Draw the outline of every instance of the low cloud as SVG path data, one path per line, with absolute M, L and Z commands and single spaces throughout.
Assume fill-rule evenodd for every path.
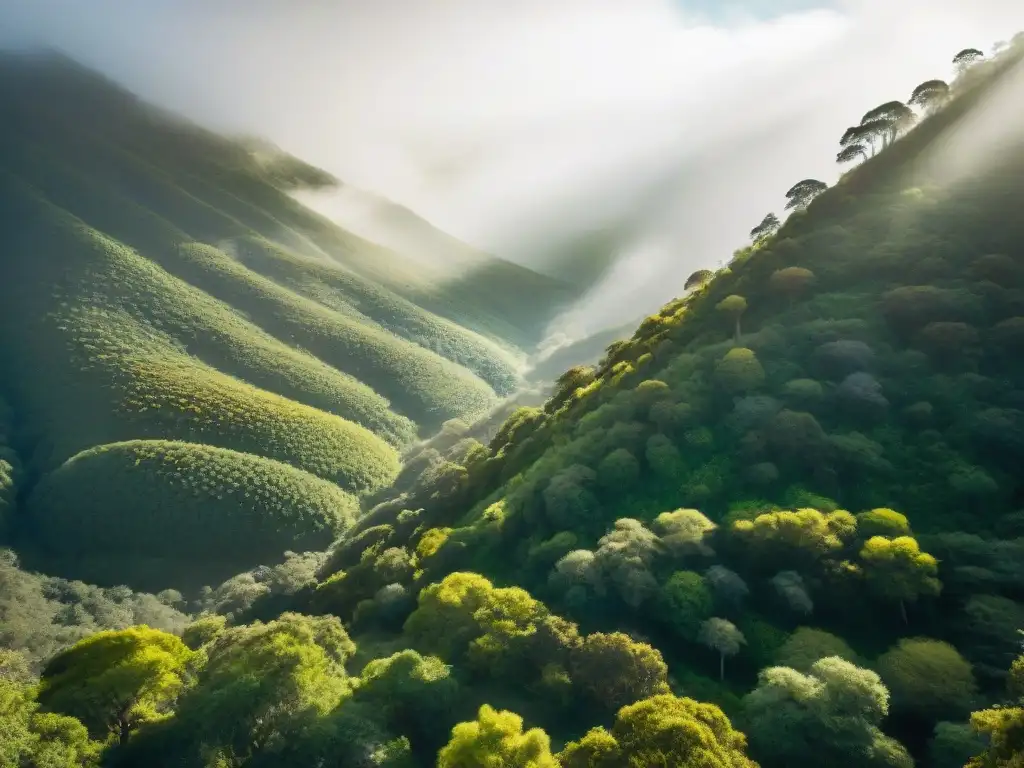
M 56 46 L 113 76 L 143 95 L 220 130 L 259 133 L 358 187 L 378 191 L 479 247 L 528 264 L 541 265 L 579 233 L 625 222 L 631 237 L 606 281 L 559 323 L 573 337 L 617 324 L 678 294 L 687 273 L 726 260 L 766 211 L 781 211 L 784 190 L 801 177 L 835 180 L 834 153 L 841 132 L 876 103 L 905 98 L 921 80 L 951 76 L 951 55 L 967 45 L 986 49 L 1024 27 L 1024 4 L 1017 0 L 850 0 L 782 3 L 786 10 L 765 14 L 766 3 L 697 3 L 684 0 L 520 0 L 514 3 L 480 0 L 301 3 L 210 1 L 8 0 L 0 12 L 0 44 L 40 42 Z

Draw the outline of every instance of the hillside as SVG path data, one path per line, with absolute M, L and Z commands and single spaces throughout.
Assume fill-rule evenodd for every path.
M 517 386 L 524 353 L 540 323 L 567 297 L 561 285 L 521 268 L 502 272 L 503 291 L 527 291 L 535 300 L 529 320 L 487 300 L 489 288 L 470 275 L 433 275 L 410 258 L 345 231 L 293 199 L 296 189 L 330 186 L 337 180 L 260 141 L 225 139 L 156 110 L 98 75 L 54 54 L 0 54 L 0 97 L 5 107 L 0 129 L 0 220 L 5 250 L 0 265 L 0 389 L 14 416 L 3 435 L 0 508 L 9 533 L 35 549 L 35 520 L 10 512 L 10 487 L 17 472 L 23 512 L 37 507 L 32 492 L 74 456 L 130 440 L 183 441 L 205 456 L 208 446 L 278 461 L 300 470 L 311 489 L 323 478 L 356 496 L 381 489 L 397 474 L 400 449 L 451 419 L 484 412 Z M 134 502 L 142 519 L 161 512 L 142 482 Z M 270 555 L 266 548 L 224 564 L 235 571 Z M 276 527 L 277 555 L 304 539 Z M 132 578 L 128 566 L 107 568 L 105 578 Z M 480 254 L 476 268 L 485 272 L 499 263 Z M 184 562 L 199 556 L 199 549 L 179 553 Z M 332 513 L 334 533 L 347 516 Z
M 399 351 L 449 327 L 411 293 L 301 252 L 300 241 L 254 232 L 186 242 L 163 214 L 121 234 L 74 211 L 9 169 L 0 188 L 0 224 L 14 232 L 4 265 L 19 285 L 0 301 L 0 347 L 9 373 L 0 382 L 0 460 L 0 505 L 21 538 L 89 575 L 120 568 L 157 594 L 91 587 L 25 571 L 11 553 L 0 555 L 0 732 L 13 733 L 22 763 L 136 767 L 257 768 L 310 765 L 403 768 L 792 768 L 1015 768 L 1024 763 L 1024 475 L 1024 78 L 1024 34 L 995 56 L 961 50 L 956 80 L 924 82 L 909 101 L 875 107 L 841 139 L 838 162 L 861 161 L 832 187 L 808 178 L 789 189 L 786 222 L 770 213 L 725 268 L 695 272 L 676 298 L 608 347 L 599 362 L 565 369 L 547 394 L 523 389 L 502 403 L 472 394 L 497 375 L 485 330 L 419 359 Z M 200 591 L 191 582 L 224 564 L 261 563 Z M 402 408 L 446 418 L 431 438 L 409 445 L 417 421 Z M 392 402 L 361 376 L 413 379 Z M 361 367 L 344 373 L 333 344 L 359 346 Z M 474 405 L 457 418 L 450 396 Z M 322 247 L 330 238 L 313 230 L 301 234 Z M 590 356 L 586 341 L 564 354 Z
M 333 549 L 316 585 L 287 604 L 313 614 L 336 614 L 361 642 L 385 648 L 413 646 L 463 670 L 462 716 L 484 701 L 519 713 L 546 730 L 556 745 L 579 738 L 596 719 L 611 729 L 617 707 L 667 690 L 717 704 L 747 736 L 751 756 L 771 768 L 810 759 L 830 766 L 961 766 L 984 746 L 965 724 L 971 710 L 1016 699 L 1023 627 L 1024 231 L 1015 212 L 1024 203 L 1024 49 L 1020 43 L 989 63 L 978 64 L 956 83 L 952 100 L 798 211 L 778 231 L 741 250 L 718 274 L 694 276 L 695 289 L 648 318 L 627 342 L 616 342 L 597 366 L 576 366 L 561 377 L 544 407 L 519 407 L 484 444 L 463 433 L 418 456 L 397 485 Z M 830 712 L 785 709 L 787 697 L 825 685 L 823 696 L 843 696 L 844 685 L 870 687 L 873 699 L 843 745 L 841 738 L 779 729 L 823 729 Z M 627 737 L 629 706 L 620 710 L 613 731 L 593 732 L 559 754 L 560 765 L 621 765 L 585 756 Z M 258 602 L 242 620 L 274 614 Z M 979 152 L 999 122 L 999 142 Z

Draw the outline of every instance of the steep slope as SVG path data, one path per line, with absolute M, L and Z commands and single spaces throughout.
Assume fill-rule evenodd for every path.
M 305 487 L 327 480 L 340 488 L 338 499 L 325 502 L 318 538 L 279 520 L 303 520 L 309 505 L 302 493 L 290 492 L 248 509 L 238 497 L 217 503 L 227 542 L 232 530 L 254 529 L 255 517 L 264 517 L 269 532 L 260 545 L 240 548 L 223 562 L 235 570 L 268 558 L 272 549 L 324 546 L 347 516 L 354 496 L 379 490 L 397 476 L 400 449 L 446 421 L 484 412 L 517 385 L 522 356 L 515 346 L 533 333 L 504 310 L 491 311 L 484 291 L 448 289 L 439 274 L 424 274 L 412 259 L 346 232 L 291 197 L 296 189 L 336 182 L 315 168 L 257 141 L 224 139 L 148 106 L 99 76 L 53 54 L 0 54 L 0 385 L 18 421 L 16 453 L 0 455 L 0 503 L 8 532 L 27 549 L 61 551 L 48 565 L 73 569 L 71 552 L 41 519 L 60 520 L 71 531 L 76 484 L 93 474 L 69 468 L 115 467 L 140 538 L 132 545 L 139 558 L 155 557 L 169 584 L 210 552 L 202 547 L 204 522 L 183 502 L 176 547 L 161 549 L 156 526 L 148 524 L 168 510 L 153 505 L 160 481 L 144 465 L 111 461 L 124 456 L 109 446 L 135 440 L 181 454 L 182 483 L 201 487 L 204 462 L 216 465 L 219 449 L 240 454 L 239 466 L 291 467 Z M 74 538 L 82 545 L 72 554 L 83 562 L 108 560 L 103 579 L 120 583 L 142 575 L 127 558 L 119 559 L 86 534 Z M 554 302 L 563 289 L 524 269 L 505 282 L 505 292 L 527 289 L 541 302 Z M 38 487 L 49 501 L 16 506 Z
M 267 169 L 259 146 L 254 149 L 251 141 L 230 141 L 155 110 L 106 80 L 58 56 L 3 54 L 0 60 L 0 92 L 6 104 L 4 129 L 45 143 L 48 151 L 60 153 L 63 163 L 113 184 L 145 207 L 172 221 L 196 240 L 212 243 L 254 232 L 299 250 L 331 259 L 435 313 L 503 341 L 532 346 L 546 322 L 573 295 L 566 286 L 515 265 L 479 253 L 477 271 L 452 281 L 449 270 L 429 270 L 421 262 L 341 229 L 292 198 L 296 184 Z M 308 169 L 297 174 L 321 186 L 327 179 Z M 530 311 L 526 311 L 515 296 L 531 296 Z M 446 246 L 462 251 L 467 247 L 449 238 Z M 9 135 L 6 147 L 18 154 Z
M 415 260 L 419 281 L 429 276 L 437 286 L 432 289 L 414 288 L 410 295 L 425 306 L 432 305 L 438 313 L 475 328 L 472 316 L 485 308 L 513 323 L 504 330 L 497 325 L 489 331 L 528 347 L 540 340 L 556 309 L 580 297 L 587 287 L 586 281 L 579 281 L 580 273 L 564 270 L 552 279 L 517 264 L 485 254 L 440 230 L 411 210 L 375 194 L 343 184 L 326 191 L 298 191 L 297 199 L 327 213 L 352 232 Z M 445 296 L 468 304 L 445 308 Z M 397 283 L 395 291 L 410 290 Z M 389 277 L 382 275 L 377 278 L 387 284 Z
M 331 263 L 302 257 L 268 241 L 245 238 L 227 244 L 224 248 L 247 267 L 341 314 L 356 313 L 394 334 L 413 342 L 471 370 L 502 394 L 508 393 L 518 382 L 515 366 L 518 362 L 508 351 L 490 340 L 452 322 L 431 314 L 401 296 Z
M 579 738 L 581 699 L 611 723 L 609 701 L 653 697 L 660 678 L 678 694 L 718 703 L 749 734 L 752 757 L 773 768 L 816 755 L 828 765 L 912 765 L 895 736 L 926 766 L 931 737 L 960 728 L 966 758 L 984 748 L 963 724 L 973 707 L 1001 701 L 1024 617 L 1022 512 L 1024 505 L 1024 222 L 1024 44 L 1019 43 L 955 82 L 952 101 L 791 217 L 777 234 L 739 252 L 709 282 L 646 319 L 628 341 L 611 344 L 600 364 L 565 371 L 544 407 L 516 409 L 488 443 L 455 438 L 419 455 L 419 478 L 411 472 L 333 548 L 316 591 L 295 601 L 304 610 L 344 616 L 369 633 L 402 629 L 402 642 L 471 670 L 560 739 Z M 855 684 L 875 702 L 858 717 L 859 748 L 832 736 L 812 743 L 777 736 L 782 727 L 825 728 L 831 717 L 799 697 Z M 592 732 L 561 755 L 564 766 L 613 746 L 607 732 Z M 590 666 L 578 657 L 599 641 L 604 654 Z M 647 683 L 644 693 L 623 693 L 627 681 Z M 576 623 L 557 625 L 549 610 Z

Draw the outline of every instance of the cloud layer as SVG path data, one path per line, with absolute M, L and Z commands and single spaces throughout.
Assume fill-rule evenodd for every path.
M 0 42 L 55 44 L 147 97 L 215 128 L 260 133 L 350 182 L 388 196 L 474 244 L 526 263 L 538 264 L 574 234 L 627 219 L 634 234 L 607 283 L 563 321 L 572 336 L 618 323 L 675 295 L 690 270 L 724 261 L 766 211 L 779 209 L 789 184 L 808 175 L 832 181 L 837 137 L 868 108 L 893 98 L 903 99 L 923 79 L 949 76 L 952 53 L 966 46 L 988 47 L 1024 28 L 1024 3 L 1014 0 L 849 0 L 750 5 L 658 0 L 448 0 L 444 3 L 392 0 L 297 4 L 217 1 L 7 0 L 0 12 Z

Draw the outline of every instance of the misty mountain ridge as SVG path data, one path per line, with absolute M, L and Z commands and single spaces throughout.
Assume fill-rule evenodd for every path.
M 250 502 L 272 511 L 265 531 L 252 530 L 253 542 L 215 567 L 232 571 L 263 547 L 329 540 L 350 520 L 359 495 L 377 490 L 395 476 L 401 449 L 451 420 L 483 413 L 520 385 L 523 363 L 556 313 L 574 294 L 564 283 L 472 250 L 407 212 L 391 219 L 415 225 L 388 239 L 395 246 L 411 245 L 417 232 L 427 245 L 414 257 L 346 230 L 295 200 L 296 189 L 337 187 L 337 180 L 263 140 L 225 138 L 146 104 L 116 84 L 56 53 L 1 53 L 0 194 L 6 248 L 0 263 L 0 394 L 19 416 L 17 450 L 24 458 L 23 492 L 36 514 L 5 521 L 16 535 L 37 543 L 42 557 L 61 552 L 60 569 L 75 571 L 78 555 L 94 560 L 80 566 L 97 580 L 145 578 L 147 557 L 168 569 L 167 551 L 137 547 L 135 562 L 99 561 L 86 533 L 68 537 L 69 520 L 49 521 L 61 506 L 62 485 L 83 470 L 96 478 L 113 471 L 122 479 L 96 489 L 135 483 L 147 462 L 178 455 L 176 476 L 222 502 L 232 472 L 254 472 L 272 484 Z M 142 517 L 187 514 L 146 493 L 135 501 Z M 197 546 L 174 554 L 195 568 L 204 556 Z M 289 466 L 285 486 L 273 481 L 275 465 Z M 418 259 L 429 249 L 431 265 Z
M 653 220 L 672 219 L 677 188 L 701 183 L 681 171 L 634 210 L 583 238 L 566 281 L 478 252 L 382 197 L 356 190 L 262 139 L 223 137 L 162 114 L 66 61 L 0 64 L 0 242 L 0 545 L 0 653 L 0 764 L 70 768 L 611 768 L 678 765 L 682 768 L 1019 768 L 1024 758 L 1024 218 L 1024 33 L 990 56 L 972 47 L 955 53 L 956 78 L 927 80 L 834 137 L 827 159 L 849 168 L 834 185 L 795 173 L 784 211 L 761 213 L 746 246 L 717 256 L 673 289 L 653 241 L 640 236 Z M 643 280 L 676 297 L 622 327 Z M 342 191 L 347 223 L 302 203 Z M 606 268 L 587 255 L 637 242 Z M 706 216 L 718 202 L 708 194 L 676 223 Z M 586 332 L 596 312 L 607 330 Z

